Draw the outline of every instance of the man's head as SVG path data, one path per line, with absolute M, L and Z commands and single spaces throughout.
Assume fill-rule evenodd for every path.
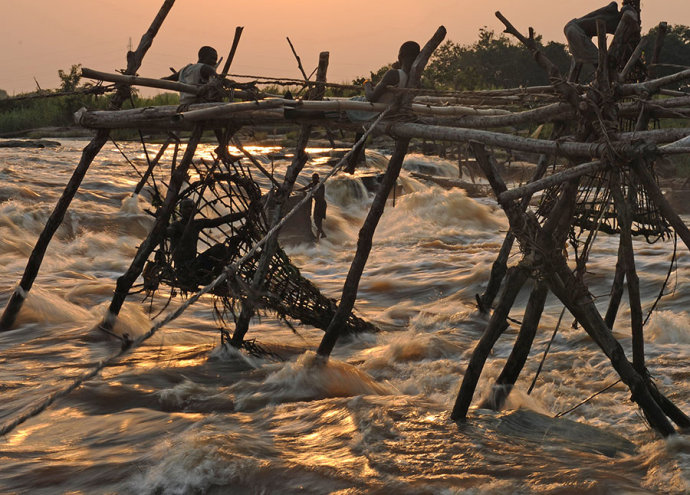
M 312 176 L 312 183 L 315 184 L 319 182 L 320 178 L 318 173 L 313 173 Z
M 195 201 L 190 198 L 186 198 L 181 201 L 179 207 L 182 218 L 188 219 L 194 215 L 196 208 Z
M 214 66 L 214 68 L 217 63 L 218 57 L 217 51 L 213 47 L 207 46 L 202 46 L 198 53 L 198 62 Z
M 419 54 L 420 52 L 420 47 L 418 43 L 413 41 L 407 41 L 400 46 L 398 58 L 401 64 L 406 65 L 411 65 Z

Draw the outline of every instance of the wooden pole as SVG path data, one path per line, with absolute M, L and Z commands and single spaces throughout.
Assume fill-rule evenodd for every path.
M 520 290 L 528 278 L 529 272 L 526 268 L 519 266 L 509 268 L 506 280 L 505 289 L 480 340 L 477 344 L 465 372 L 461 386 L 451 414 L 451 419 L 457 421 L 465 421 L 469 407 L 486 360 L 493 347 L 500 336 L 508 326 L 507 319 L 509 313 Z
M 410 138 L 396 139 L 394 150 L 369 212 L 359 232 L 357 249 L 345 282 L 338 307 L 317 350 L 318 356 L 323 359 L 328 359 L 335 345 L 345 323 L 354 306 L 361 277 L 373 244 L 372 239 L 389 195 L 397 180 L 409 145 Z M 408 81 L 408 87 L 417 87 L 420 82 L 422 72 L 433 52 L 445 37 L 446 31 L 442 25 L 423 48 L 412 66 Z M 402 105 L 407 105 L 411 103 L 412 96 L 410 95 L 403 99 Z
M 227 75 L 234 58 L 238 44 L 240 40 L 241 35 L 243 31 L 243 26 L 236 26 L 233 42 L 228 56 L 225 62 L 224 66 L 220 75 L 221 79 L 224 79 Z
M 109 138 L 109 129 L 99 130 L 93 140 L 84 148 L 81 159 L 49 218 L 29 258 L 25 271 L 19 284 L 13 293 L 0 319 L 0 331 L 8 330 L 12 327 L 37 275 L 47 248 L 55 232 L 62 222 L 64 216 L 90 165 Z M 149 28 L 143 36 L 136 51 L 127 53 L 127 67 L 124 74 L 131 75 L 136 73 L 155 36 L 173 5 L 175 0 L 165 0 L 157 15 Z M 120 86 L 111 101 L 112 108 L 119 109 L 129 96 L 129 87 Z
M 622 239 L 620 239 L 615 272 L 608 307 L 604 320 L 608 328 L 613 329 L 615 321 L 622 297 L 624 289 L 625 269 L 624 249 Z
M 272 227 L 276 226 L 282 219 L 286 212 L 289 198 L 297 179 L 308 159 L 305 149 L 308 144 L 312 129 L 311 125 L 303 125 L 298 140 L 294 159 L 286 172 L 283 183 L 276 194 L 272 196 Z M 262 251 L 260 259 L 253 277 L 251 288 L 251 293 L 257 293 L 262 290 L 266 283 L 270 264 L 278 247 L 278 231 L 269 238 Z M 235 329 L 230 342 L 236 349 L 240 347 L 248 330 L 250 321 L 255 312 L 255 304 L 249 297 L 242 301 L 242 308 L 239 316 L 235 324 Z M 317 81 L 325 84 L 329 59 L 329 52 L 320 52 L 317 76 Z M 322 98 L 325 90 L 323 84 L 317 86 L 306 96 L 318 99 Z
M 623 191 L 619 173 L 616 169 L 610 174 L 611 179 L 610 188 L 613 197 L 619 225 L 623 266 L 625 271 L 631 315 L 632 349 L 633 355 L 633 366 L 641 376 L 646 376 L 644 349 L 643 320 L 639 284 L 639 279 L 636 273 L 631 231 L 632 221 L 632 213 L 630 205 L 630 195 L 636 192 L 629 190 L 627 201 Z
M 298 69 L 299 69 L 304 79 L 305 83 L 309 81 L 309 77 L 306 73 L 302 65 L 302 64 L 301 60 L 294 47 L 289 37 L 286 37 L 292 52 L 296 60 L 298 65 Z
M 320 357 L 326 359 L 330 356 L 345 323 L 354 306 L 361 277 L 373 244 L 372 240 L 376 228 L 385 208 L 385 204 L 391 191 L 395 184 L 403 163 L 409 144 L 409 139 L 396 140 L 395 147 L 381 182 L 378 188 L 370 210 L 359 232 L 356 252 L 344 284 L 338 309 L 334 315 L 318 348 L 317 353 Z
M 513 233 L 509 230 L 506 234 L 498 255 L 492 266 L 489 280 L 485 292 L 481 295 L 476 296 L 479 310 L 483 313 L 488 313 L 499 290 L 502 281 L 505 276 L 507 269 L 507 263 L 515 238 Z M 529 182 L 530 183 L 540 180 L 545 173 L 548 167 L 548 155 L 542 154 L 539 158 L 536 168 Z M 532 196 L 530 193 L 521 198 L 521 207 L 523 211 L 527 209 Z M 552 138 L 561 132 L 554 130 Z
M 536 287 L 532 290 L 517 339 L 502 371 L 492 388 L 490 395 L 480 406 L 480 408 L 488 408 L 496 410 L 500 410 L 522 371 L 532 346 L 539 324 L 548 292 L 547 284 L 538 282 Z
M 117 279 L 116 288 L 107 313 L 100 325 L 107 330 L 111 330 L 130 289 L 142 270 L 150 254 L 160 243 L 163 238 L 178 197 L 179 190 L 187 176 L 187 171 L 194 157 L 196 149 L 201 139 L 203 127 L 197 126 L 190 137 L 183 157 L 172 174 L 164 202 L 158 212 L 153 226 L 147 237 L 140 245 L 127 271 Z
M 141 192 L 148 178 L 151 174 L 156 165 L 157 165 L 164 154 L 170 143 L 171 139 L 167 139 L 161 147 L 157 153 L 153 160 L 151 160 L 146 171 L 142 176 L 134 191 L 134 194 L 137 195 Z
M 541 271 L 551 291 L 558 297 L 607 356 L 623 381 L 631 390 L 633 400 L 641 407 L 651 426 L 664 437 L 676 432 L 652 394 L 649 382 L 637 372 L 627 359 L 622 348 L 602 319 L 589 292 L 582 282 L 575 277 L 559 249 L 547 243 L 552 236 L 544 235 L 543 230 L 535 218 L 519 210 L 514 203 L 507 203 L 502 206 L 521 245 L 531 246 L 534 238 L 539 240 L 539 253 L 541 253 L 543 266 Z M 497 197 L 506 190 L 505 184 L 490 160 L 481 159 L 480 163 Z
M 272 227 L 276 226 L 284 216 L 290 194 L 293 188 L 296 179 L 307 161 L 308 157 L 305 151 L 311 132 L 311 126 L 306 125 L 301 128 L 294 158 L 286 173 L 284 181 L 277 194 L 272 196 Z M 270 264 L 278 247 L 278 232 L 275 232 L 267 241 L 263 247 L 257 268 L 253 276 L 250 293 L 257 293 L 264 287 L 269 275 Z M 256 303 L 248 297 L 242 301 L 242 308 L 239 316 L 235 324 L 235 328 L 230 342 L 235 348 L 240 348 L 248 329 L 250 321 L 254 314 Z

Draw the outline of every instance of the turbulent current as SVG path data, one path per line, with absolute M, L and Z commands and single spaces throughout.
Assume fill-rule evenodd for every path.
M 508 224 L 492 198 L 470 198 L 460 189 L 447 190 L 413 179 L 411 172 L 458 178 L 456 163 L 412 154 L 406 158 L 396 199 L 389 201 L 374 238 L 374 246 L 359 288 L 356 313 L 383 328 L 383 332 L 340 339 L 327 366 L 312 366 L 323 331 L 294 323 L 295 331 L 268 313 L 252 321 L 248 337 L 281 358 L 259 358 L 222 347 L 212 296 L 205 296 L 135 350 L 0 439 L 0 493 L 140 493 L 337 494 L 690 493 L 690 439 L 685 433 L 663 440 L 649 428 L 626 387 L 619 383 L 563 416 L 555 418 L 619 379 L 606 357 L 566 311 L 532 394 L 527 392 L 563 307 L 550 295 L 530 357 L 502 412 L 477 408 L 501 370 L 518 332 L 513 322 L 488 359 L 466 423 L 455 423 L 448 418 L 470 356 L 488 320 L 476 311 L 475 294 L 482 293 Z M 94 162 L 46 254 L 37 279 L 13 330 L 0 334 L 0 424 L 8 424 L 120 351 L 120 342 L 97 329 L 119 277 L 126 270 L 152 223 L 148 194 L 131 197 L 139 176 L 113 143 L 108 143 Z M 0 149 L 0 305 L 4 307 L 22 274 L 34 244 L 81 155 L 86 140 L 62 140 L 62 147 L 38 150 Z M 647 365 L 659 388 L 688 414 L 690 410 L 690 253 L 679 243 L 677 261 L 659 305 L 645 326 Z M 315 244 L 285 246 L 294 264 L 328 296 L 338 298 L 356 248 L 357 234 L 372 199 L 359 176 L 337 175 L 326 184 L 327 216 L 323 226 L 328 237 Z M 673 241 L 634 241 L 645 314 L 659 294 L 672 261 Z M 169 301 L 164 293 L 150 302 L 138 294 L 128 297 L 115 331 L 138 336 L 186 300 L 178 294 Z M 587 281 L 600 309 L 605 311 L 616 258 L 617 238 L 599 233 L 588 267 Z M 290 160 L 289 148 L 252 148 L 266 168 L 280 176 Z M 629 308 L 624 303 L 613 331 L 630 357 Z M 328 171 L 329 149 L 313 149 L 303 177 Z M 141 170 L 145 161 L 140 144 L 121 144 L 123 153 Z M 386 163 L 384 154 L 369 150 L 369 172 L 380 172 Z M 510 317 L 520 321 L 529 295 L 528 285 L 519 297 Z M 510 262 L 520 259 L 516 248 Z

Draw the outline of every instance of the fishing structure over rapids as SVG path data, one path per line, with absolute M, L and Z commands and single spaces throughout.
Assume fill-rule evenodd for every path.
M 421 49 L 395 104 L 324 98 L 326 81 L 329 53 L 321 52 L 315 81 L 310 81 L 297 56 L 305 80 L 291 80 L 308 90 L 300 100 L 263 95 L 253 84 L 238 84 L 226 78 L 243 28 L 237 28 L 232 48 L 219 79 L 211 87 L 137 77 L 136 72 L 175 0 L 166 0 L 136 50 L 127 54 L 127 68 L 119 75 L 83 69 L 83 77 L 115 84 L 94 86 L 94 92 L 113 92 L 110 111 L 80 111 L 74 116 L 81 126 L 96 131 L 36 243 L 25 270 L 0 319 L 0 331 L 11 329 L 36 277 L 47 248 L 91 164 L 115 129 L 136 129 L 167 138 L 156 157 L 151 157 L 134 194 L 149 186 L 156 201 L 155 221 L 125 273 L 118 279 L 109 309 L 99 327 L 110 334 L 126 297 L 140 291 L 153 298 L 163 287 L 188 294 L 186 302 L 135 340 L 124 335 L 122 350 L 68 388 L 36 406 L 30 414 L 35 415 L 144 341 L 205 294 L 213 294 L 224 323 L 232 317 L 234 331 L 221 330 L 224 343 L 251 351 L 254 343 L 245 339 L 252 316 L 262 310 L 325 330 L 316 355 L 327 361 L 339 337 L 348 332 L 376 332 L 376 326 L 352 314 L 360 280 L 373 244 L 374 232 L 397 180 L 411 140 L 417 138 L 469 145 L 510 225 L 484 294 L 476 296 L 479 309 L 492 315 L 471 356 L 450 419 L 464 422 L 482 371 L 493 346 L 509 325 L 509 313 L 521 288 L 530 280 L 534 282 L 514 347 L 483 406 L 499 410 L 517 380 L 532 347 L 548 293 L 552 292 L 606 355 L 652 428 L 665 437 L 690 426 L 690 419 L 656 385 L 646 368 L 641 300 L 631 237 L 644 236 L 648 241 L 678 236 L 690 250 L 690 231 L 662 193 L 654 170 L 655 160 L 664 156 L 690 153 L 690 128 L 649 124 L 690 116 L 690 93 L 664 88 L 690 79 L 690 69 L 654 79 L 650 70 L 662 47 L 665 24 L 660 25 L 652 60 L 642 61 L 639 0 L 623 14 L 609 46 L 606 41 L 606 25 L 598 21 L 598 67 L 591 84 L 578 83 L 578 66 L 564 76 L 540 50 L 531 27 L 526 37 L 497 11 L 507 31 L 520 41 L 550 78 L 550 86 L 485 91 L 439 92 L 419 90 L 422 71 L 447 32 L 441 26 Z M 279 244 L 278 231 L 361 147 L 370 134 L 390 135 L 396 144 L 358 237 L 357 248 L 339 300 L 327 298 L 295 267 Z M 208 222 L 230 213 L 235 219 L 198 238 L 210 246 L 222 244 L 226 257 L 202 277 L 182 273 L 174 264 L 175 249 L 165 237 L 170 225 L 179 218 L 183 202 L 193 202 L 194 212 Z M 305 151 L 314 127 L 360 131 L 359 141 L 299 202 L 290 196 L 308 158 Z M 299 127 L 296 150 L 281 184 L 243 147 L 236 135 L 243 126 L 289 123 Z M 619 248 L 608 309 L 602 317 L 586 284 L 587 261 L 600 231 L 619 236 Z M 215 101 L 182 107 L 169 106 L 121 110 L 135 85 L 214 96 Z M 527 184 L 508 189 L 491 148 L 540 154 L 533 177 Z M 633 360 L 629 360 L 612 331 L 626 283 L 629 297 Z M 194 155 L 205 130 L 213 130 L 218 143 L 212 163 Z M 506 129 L 544 124 L 552 127 L 549 139 L 525 137 Z M 381 112 L 376 119 L 363 125 L 342 117 L 345 110 Z M 169 176 L 164 178 L 160 162 L 169 146 L 175 146 Z M 508 268 L 508 255 L 517 240 L 522 259 Z M 264 193 L 252 174 L 263 174 L 273 187 Z M 569 242 L 575 250 L 575 267 L 568 264 L 563 248 Z M 178 162 L 179 130 L 188 135 L 183 155 Z M 28 414 L 2 427 L 3 435 L 28 418 Z M 544 191 L 537 208 L 529 206 L 533 194 Z M 227 151 L 232 142 L 244 155 L 235 157 Z M 168 182 L 164 195 L 155 185 Z

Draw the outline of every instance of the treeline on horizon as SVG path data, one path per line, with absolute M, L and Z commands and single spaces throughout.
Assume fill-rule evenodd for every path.
M 503 33 L 497 35 L 494 31 L 482 27 L 476 42 L 465 45 L 448 40 L 435 51 L 426 69 L 423 78 L 423 87 L 432 89 L 457 91 L 523 87 L 549 84 L 548 77 L 534 60 L 530 52 Z M 0 136 L 43 127 L 73 127 L 73 113 L 82 107 L 93 109 L 107 109 L 108 97 L 80 94 L 14 101 L 7 99 L 7 93 L 0 88 Z M 675 72 L 690 62 L 690 27 L 683 25 L 669 26 L 659 63 L 678 67 L 655 67 L 655 75 L 660 76 Z M 553 41 L 545 42 L 539 37 L 537 40 L 546 56 L 559 67 L 562 73 L 567 73 L 571 59 L 566 44 Z M 68 92 L 88 88 L 89 84 L 80 84 L 80 67 L 76 64 L 67 71 L 58 71 L 62 86 L 52 92 Z M 148 98 L 139 96 L 134 90 L 131 105 L 138 107 L 178 104 L 179 100 L 177 93 L 164 93 Z M 367 78 L 376 83 L 391 66 L 386 65 L 364 77 L 357 78 L 351 82 L 359 86 Z M 658 28 L 654 27 L 645 35 L 647 41 L 644 58 L 653 50 Z M 351 96 L 357 91 L 329 88 L 326 96 Z M 285 88 L 267 88 L 267 92 L 278 94 L 284 92 Z M 589 78 L 590 74 L 583 74 L 582 80 Z

